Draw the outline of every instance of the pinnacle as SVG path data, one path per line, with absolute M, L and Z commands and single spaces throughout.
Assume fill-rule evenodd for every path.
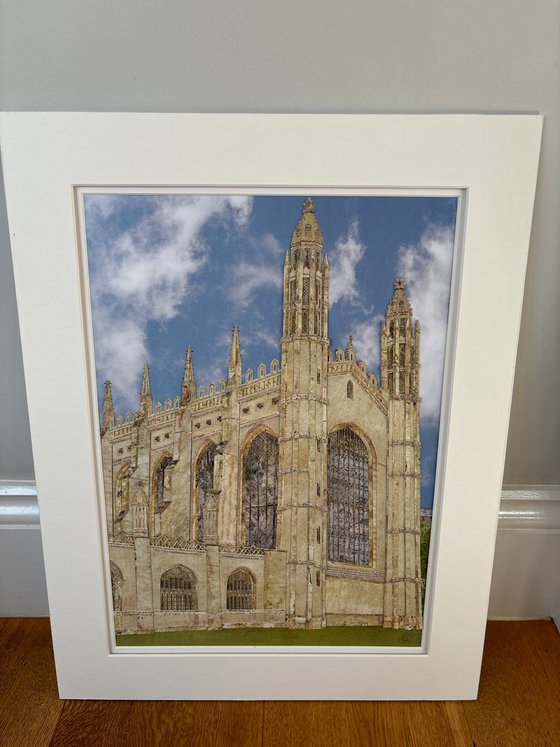
M 303 204 L 303 208 L 302 212 L 305 213 L 310 212 L 314 213 L 315 211 L 315 205 L 312 198 L 311 197 L 307 197 Z

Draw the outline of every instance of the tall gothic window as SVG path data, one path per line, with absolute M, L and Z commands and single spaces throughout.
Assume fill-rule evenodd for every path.
M 246 454 L 244 466 L 245 496 L 245 545 L 271 549 L 275 547 L 276 537 L 276 516 L 278 485 L 278 466 L 279 454 L 278 439 L 266 432 L 262 432 L 254 438 Z
M 227 586 L 227 610 L 247 610 L 255 608 L 254 580 L 250 572 L 244 569 L 237 569 L 228 577 Z
M 169 611 L 197 610 L 196 580 L 194 574 L 184 566 L 178 565 L 169 569 L 162 574 L 160 581 L 160 604 L 161 610 Z
M 351 429 L 347 427 L 333 432 L 328 438 L 328 560 L 369 566 L 369 495 L 368 458 L 366 446 L 360 437 Z
M 297 319 L 296 315 L 296 311 L 294 309 L 291 314 L 291 318 L 290 333 L 295 335 L 296 331 Z
M 206 501 L 209 496 L 213 486 L 214 460 L 217 448 L 216 444 L 212 443 L 206 449 L 198 461 L 196 476 L 197 498 L 197 540 L 202 543 L 204 534 L 203 527 L 203 514 Z

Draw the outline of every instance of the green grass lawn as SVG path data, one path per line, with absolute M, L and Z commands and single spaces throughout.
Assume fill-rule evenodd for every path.
M 276 628 L 245 628 L 210 630 L 191 630 L 172 632 L 160 632 L 145 634 L 116 635 L 117 646 L 402 646 L 421 646 L 422 630 L 399 630 L 363 626 L 357 627 L 345 626 L 343 627 L 329 627 L 315 630 Z

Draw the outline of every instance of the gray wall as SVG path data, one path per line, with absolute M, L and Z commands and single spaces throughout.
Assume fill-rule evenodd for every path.
M 7 110 L 349 112 L 542 112 L 546 117 L 539 184 L 522 322 L 505 476 L 505 483 L 560 483 L 560 399 L 556 385 L 560 368 L 560 211 L 557 204 L 560 191 L 560 3 L 556 0 L 534 0 L 530 3 L 507 0 L 431 0 L 415 1 L 297 0 L 217 0 L 213 2 L 104 0 L 88 3 L 77 0 L 0 0 L 0 108 Z M 0 479 L 32 478 L 33 469 L 4 203 L 0 203 Z M 473 361 L 473 376 L 482 375 L 484 361 Z

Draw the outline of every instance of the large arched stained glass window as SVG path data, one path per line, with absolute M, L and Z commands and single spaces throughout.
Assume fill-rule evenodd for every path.
M 203 542 L 204 536 L 203 517 L 205 504 L 213 487 L 214 465 L 214 460 L 217 449 L 217 445 L 212 442 L 206 449 L 198 460 L 196 477 L 197 497 L 197 538 L 199 542 Z
M 279 450 L 277 438 L 266 432 L 262 432 L 254 438 L 247 452 L 244 465 L 245 509 L 245 545 L 271 549 L 275 547 L 276 539 L 276 518 L 278 483 L 278 466 Z
M 366 446 L 360 437 L 351 429 L 347 427 L 334 431 L 328 438 L 328 560 L 368 566 L 370 557 L 369 546 L 369 483 L 368 470 L 369 466 Z
M 160 602 L 161 610 L 166 611 L 173 611 L 196 610 L 197 606 L 196 581 L 194 574 L 188 569 L 180 564 L 169 569 L 162 574 L 160 581 Z

